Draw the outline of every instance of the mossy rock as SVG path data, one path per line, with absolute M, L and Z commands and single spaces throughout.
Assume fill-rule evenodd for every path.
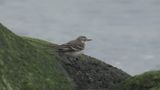
M 78 57 L 69 57 L 64 55 L 60 55 L 56 52 L 55 51 L 55 47 L 58 45 L 42 40 L 19 36 L 15 34 L 9 30 L 1 24 L 0 25 L 0 90 L 103 90 L 101 89 L 107 90 L 113 88 L 114 88 L 120 83 L 131 76 L 117 68 L 103 62 L 92 57 L 86 55 L 82 55 Z
M 5 27 L 1 24 L 0 25 L 0 90 L 73 90 L 74 86 L 72 84 L 71 80 L 69 80 L 70 78 L 66 76 L 62 67 L 56 59 L 54 54 L 50 54 L 50 49 L 52 48 L 46 48 L 48 47 L 50 43 L 41 40 L 37 40 L 28 38 L 28 39 L 16 35 L 10 31 Z
M 141 75 L 137 75 L 128 79 L 122 83 L 121 88 L 120 90 L 160 90 L 160 71 L 149 71 L 151 72 L 147 72 Z

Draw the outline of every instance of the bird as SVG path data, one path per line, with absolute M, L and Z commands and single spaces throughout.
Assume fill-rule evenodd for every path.
M 83 54 L 83 50 L 85 49 L 85 43 L 88 41 L 92 41 L 92 39 L 89 39 L 85 36 L 80 36 L 74 40 L 68 42 L 61 45 L 58 45 L 57 50 L 57 52 L 72 56 L 77 56 Z

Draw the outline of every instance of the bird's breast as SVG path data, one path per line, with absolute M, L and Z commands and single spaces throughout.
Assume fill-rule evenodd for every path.
M 78 56 L 82 54 L 83 54 L 83 49 L 82 51 L 70 52 L 66 52 L 65 54 L 72 56 Z

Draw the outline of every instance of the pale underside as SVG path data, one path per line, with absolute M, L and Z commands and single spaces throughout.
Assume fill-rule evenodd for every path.
M 84 50 L 80 51 L 74 52 L 65 52 L 64 54 L 71 56 L 78 56 L 82 54 L 83 54 Z

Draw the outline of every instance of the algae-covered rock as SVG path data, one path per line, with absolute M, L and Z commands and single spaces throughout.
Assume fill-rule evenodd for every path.
M 16 35 L 10 31 L 5 27 L 2 25 L 0 25 L 0 41 L 1 45 L 0 52 L 0 90 L 72 90 L 73 86 L 71 81 L 64 73 L 64 71 L 62 67 L 57 63 L 59 63 L 56 59 L 54 55 L 49 54 L 48 48 L 44 48 L 50 43 L 44 41 L 40 41 L 36 40 L 31 43 L 31 41 Z
M 89 56 L 83 55 L 82 55 L 78 57 L 70 57 L 63 55 L 59 55 L 59 54 L 55 52 L 55 46 L 57 46 L 58 45 L 45 41 L 31 38 L 23 37 L 19 36 L 13 33 L 1 24 L 0 25 L 0 90 L 102 90 L 102 89 L 106 90 L 117 87 L 117 85 L 129 77 L 131 77 L 129 75 L 121 70 L 103 62 Z
M 147 72 L 143 74 L 134 76 L 135 77 L 132 77 L 123 82 L 121 86 L 120 87 L 121 89 L 119 90 L 160 90 L 160 71 L 149 71 L 151 72 Z

